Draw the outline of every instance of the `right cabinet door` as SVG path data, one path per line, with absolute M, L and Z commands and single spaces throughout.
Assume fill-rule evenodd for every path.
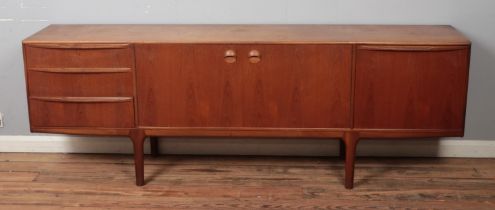
M 365 129 L 430 129 L 463 130 L 466 104 L 469 57 L 469 46 L 382 46 L 370 45 L 370 46 L 357 46 L 355 74 L 354 127 Z

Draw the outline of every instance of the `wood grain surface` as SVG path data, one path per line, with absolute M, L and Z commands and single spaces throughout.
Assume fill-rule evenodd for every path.
M 155 45 L 136 45 L 136 66 L 139 70 L 137 74 L 138 107 L 147 107 L 138 110 L 139 114 L 139 126 L 181 127 L 197 127 L 201 126 L 208 127 L 238 127 L 242 125 L 242 113 L 240 108 L 242 104 L 242 70 L 237 63 L 229 63 L 224 60 L 225 54 L 234 46 L 226 45 Z
M 139 110 L 139 126 L 164 127 L 263 127 L 286 128 L 342 128 L 350 126 L 350 92 L 351 46 L 339 45 L 195 45 L 141 44 L 135 46 L 138 84 L 138 107 L 147 107 Z M 261 60 L 257 63 L 250 63 L 248 53 L 254 49 L 260 52 Z M 233 64 L 224 60 L 225 51 L 235 51 L 237 59 Z
M 128 72 L 126 73 L 85 73 L 77 74 L 69 73 L 69 74 L 53 72 L 45 72 L 31 71 L 28 82 L 30 87 L 36 87 L 29 90 L 30 96 L 55 96 L 60 97 L 64 96 L 77 97 L 107 97 L 111 96 L 115 97 L 124 96 L 134 97 L 134 78 L 133 73 Z
M 407 209 L 490 210 L 495 208 L 495 159 L 417 158 L 359 158 L 356 164 L 356 189 L 347 191 L 342 185 L 344 164 L 337 158 L 257 157 L 201 156 L 170 156 L 154 158 L 147 157 L 145 170 L 147 185 L 143 187 L 134 187 L 134 169 L 132 155 L 93 155 L 0 153 L 0 209 L 177 209 Z
M 134 49 L 128 44 L 73 44 L 62 46 L 54 44 L 24 45 L 26 78 L 31 128 L 57 127 L 108 128 L 128 128 L 135 127 L 135 94 Z
M 230 43 L 332 43 L 350 43 L 420 45 L 463 45 L 470 44 L 469 40 L 451 26 L 411 25 L 296 25 L 207 25 L 131 25 L 133 24 L 111 25 L 52 25 L 26 39 L 23 43 L 35 44 L 50 43 L 54 44 L 71 43 L 98 43 L 102 42 L 111 43 Z
M 358 49 L 356 60 L 356 75 L 354 119 L 354 128 L 381 129 L 454 129 L 463 130 L 466 105 L 469 49 L 465 47 L 440 51 L 417 51 L 415 47 L 413 50 L 405 48 L 400 51 L 386 47 L 378 51 L 367 48 Z
M 243 57 L 239 62 L 243 81 L 243 101 L 242 105 L 243 121 L 243 126 L 248 127 L 304 128 L 350 128 L 351 75 L 352 45 L 245 45 L 239 50 L 241 55 L 245 55 L 254 50 L 258 51 L 261 57 L 259 63 L 252 63 Z
M 34 45 L 28 45 L 25 47 L 26 61 L 27 68 L 37 68 L 35 67 L 47 68 L 51 67 L 58 68 L 112 68 L 110 67 L 119 68 L 125 67 L 130 68 L 134 68 L 133 49 L 128 47 L 124 48 L 108 49 L 104 48 L 104 49 L 88 47 L 88 49 L 74 48 L 45 48 Z
M 110 128 L 130 128 L 135 127 L 134 114 L 134 108 L 133 101 L 121 102 L 88 102 L 78 103 L 59 101 L 49 101 L 33 99 L 29 99 L 30 107 L 30 122 L 33 127 L 81 127 Z

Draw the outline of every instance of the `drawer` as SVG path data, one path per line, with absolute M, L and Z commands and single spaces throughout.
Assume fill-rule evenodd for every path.
M 86 71 L 105 71 L 105 68 L 111 68 L 132 67 L 134 61 L 132 48 L 126 44 L 37 44 L 33 45 L 26 45 L 25 50 L 26 64 L 28 68 L 48 68 L 52 67 L 59 68 L 86 68 L 93 68 Z
M 30 97 L 29 101 L 30 121 L 32 127 L 87 127 L 110 128 L 127 128 L 134 127 L 134 113 L 133 98 L 129 97 Z
M 29 95 L 34 96 L 74 96 L 78 97 L 87 96 L 127 96 L 132 97 L 134 94 L 134 89 L 133 74 L 130 68 L 121 68 L 114 71 L 105 73 L 99 72 L 93 72 L 85 73 L 83 69 L 79 70 L 79 72 L 67 71 L 63 69 L 59 69 L 62 71 L 56 71 L 53 69 L 28 69 L 28 79 Z

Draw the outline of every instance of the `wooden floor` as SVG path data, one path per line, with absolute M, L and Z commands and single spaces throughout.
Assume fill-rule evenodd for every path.
M 495 209 L 495 159 L 472 159 L 396 158 L 392 159 L 376 158 L 359 158 L 356 167 L 356 182 L 354 190 L 345 190 L 343 184 L 343 161 L 336 158 L 325 158 L 214 156 L 163 156 L 156 158 L 146 157 L 145 164 L 146 186 L 137 188 L 134 184 L 134 174 L 132 157 L 128 155 L 27 154 L 23 153 L 0 153 L 0 209 L 159 209 L 368 209 Z

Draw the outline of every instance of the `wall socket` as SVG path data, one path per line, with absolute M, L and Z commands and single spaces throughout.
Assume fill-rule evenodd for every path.
M 4 124 L 3 115 L 4 117 L 3 113 L 0 112 L 0 128 L 4 127 Z

